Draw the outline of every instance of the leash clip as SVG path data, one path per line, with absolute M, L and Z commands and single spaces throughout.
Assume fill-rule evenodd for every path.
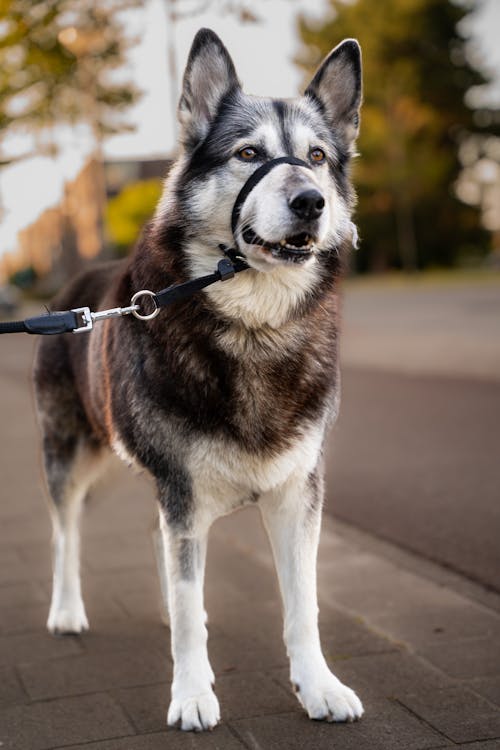
M 132 313 L 135 315 L 140 306 L 133 303 L 136 301 L 133 298 L 131 306 L 125 307 L 121 307 L 95 312 L 91 312 L 89 307 L 76 308 L 71 311 L 81 316 L 82 325 L 74 329 L 73 328 L 73 333 L 89 332 L 93 327 L 93 323 L 112 318 L 121 317 Z
M 81 316 L 80 318 L 83 324 L 77 328 L 73 329 L 73 333 L 80 333 L 90 331 L 93 327 L 93 321 L 92 314 L 89 307 L 84 307 L 80 308 L 75 308 L 70 311 L 74 313 Z

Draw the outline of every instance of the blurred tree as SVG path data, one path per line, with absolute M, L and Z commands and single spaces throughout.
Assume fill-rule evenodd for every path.
M 486 78 L 469 64 L 461 22 L 468 12 L 465 6 L 442 0 L 386 0 L 382 2 L 329 0 L 329 12 L 324 22 L 299 18 L 299 32 L 304 46 L 296 62 L 310 75 L 322 58 L 344 37 L 356 36 L 362 45 L 364 64 L 364 99 L 359 147 L 361 157 L 355 166 L 355 180 L 359 193 L 359 221 L 362 244 L 356 259 L 359 270 L 380 269 L 395 266 L 409 270 L 430 265 L 452 265 L 472 246 L 487 248 L 487 233 L 480 228 L 478 211 L 459 202 L 454 193 L 454 185 L 459 174 L 458 145 L 472 132 L 478 130 L 475 114 L 464 102 L 466 93 L 471 87 L 486 83 Z
M 242 24 L 259 22 L 260 18 L 255 11 L 256 0 L 251 1 L 242 0 L 165 0 L 167 13 L 167 44 L 168 66 L 170 82 L 171 111 L 173 132 L 177 133 L 178 124 L 177 119 L 177 107 L 179 98 L 177 60 L 175 46 L 175 39 L 177 35 L 177 22 L 203 13 L 209 10 L 217 11 L 221 15 L 233 15 Z
M 141 5 L 139 0 L 0 0 L 0 165 L 37 154 L 55 155 L 57 151 L 56 127 L 62 124 L 86 124 L 89 136 L 89 161 L 94 165 L 89 200 L 94 205 L 96 244 L 97 252 L 104 250 L 103 215 L 106 197 L 102 149 L 102 137 L 131 129 L 120 115 L 140 94 L 133 85 L 116 78 L 115 72 L 125 61 L 126 51 L 133 41 L 126 37 L 120 12 Z M 27 132 L 36 145 L 15 158 L 2 156 L 1 149 L 9 135 Z M 69 239 L 64 242 L 63 254 L 70 254 Z M 75 210 L 80 211 L 85 207 L 79 205 Z
M 154 178 L 146 180 L 137 181 L 126 186 L 116 196 L 109 200 L 106 211 L 106 227 L 108 236 L 118 252 L 123 255 L 127 253 L 133 245 L 138 237 L 143 225 L 151 218 L 161 194 L 163 180 Z
M 119 116 L 138 96 L 138 92 L 132 84 L 113 79 L 112 73 L 123 64 L 126 51 L 131 42 L 124 35 L 120 12 L 140 4 L 139 0 L 41 0 L 35 3 L 30 0 L 0 0 L 0 144 L 8 134 L 22 130 L 32 133 L 48 132 L 61 123 L 85 122 L 89 127 L 96 142 L 106 135 L 119 132 L 129 128 Z M 55 149 L 54 143 L 49 141 L 48 152 Z

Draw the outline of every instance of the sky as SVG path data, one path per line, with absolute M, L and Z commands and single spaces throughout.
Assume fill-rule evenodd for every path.
M 140 40 L 130 51 L 126 73 L 145 94 L 130 112 L 128 118 L 136 127 L 135 132 L 112 137 L 105 143 L 106 158 L 115 159 L 164 157 L 174 149 L 176 137 L 172 109 L 173 94 L 177 96 L 183 69 L 193 37 L 200 27 L 207 26 L 219 34 L 232 56 L 244 88 L 250 93 L 270 96 L 289 97 L 297 94 L 301 81 L 301 73 L 292 62 L 298 47 L 296 32 L 296 16 L 300 11 L 320 18 L 326 5 L 325 0 L 255 0 L 251 7 L 261 16 L 261 23 L 242 25 L 230 14 L 222 15 L 212 11 L 178 21 L 175 37 L 178 80 L 175 93 L 171 91 L 167 71 L 167 29 L 165 0 L 145 0 L 141 9 L 129 13 L 126 18 L 127 31 Z M 60 130 L 61 154 L 56 160 L 36 158 L 3 170 L 0 175 L 0 192 L 4 213 L 0 227 L 0 254 L 15 248 L 17 231 L 32 222 L 44 209 L 57 203 L 61 195 L 64 181 L 74 178 L 84 162 L 90 144 L 80 131 Z M 478 46 L 497 76 L 491 95 L 500 105 L 500 0 L 485 0 L 483 8 L 472 29 Z M 183 0 L 181 7 L 193 8 L 200 4 L 198 0 Z

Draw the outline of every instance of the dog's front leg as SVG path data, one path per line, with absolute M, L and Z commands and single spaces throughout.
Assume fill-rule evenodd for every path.
M 363 710 L 361 702 L 353 691 L 338 680 L 328 668 L 321 649 L 318 627 L 318 611 L 316 587 L 316 563 L 321 519 L 322 497 L 322 483 L 316 472 L 303 479 L 295 477 L 279 490 L 268 494 L 261 499 L 260 507 L 273 550 L 284 607 L 284 638 L 290 662 L 291 681 L 301 703 L 311 718 L 332 721 L 352 721 L 362 716 Z
M 160 527 L 163 538 L 168 590 L 168 604 L 170 619 L 172 653 L 174 665 L 172 696 L 167 719 L 170 726 L 180 723 L 182 729 L 199 731 L 213 728 L 218 722 L 220 717 L 219 704 L 213 691 L 214 675 L 208 659 L 206 617 L 203 602 L 203 584 L 206 553 L 207 531 L 200 533 L 188 532 L 166 522 L 164 514 L 160 512 Z

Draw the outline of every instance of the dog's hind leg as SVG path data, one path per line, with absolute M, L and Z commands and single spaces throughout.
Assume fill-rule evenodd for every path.
M 48 490 L 50 496 L 53 533 L 53 578 L 52 597 L 47 626 L 50 631 L 55 634 L 71 633 L 76 634 L 88 629 L 88 622 L 81 593 L 80 570 L 80 517 L 88 489 L 100 473 L 102 462 L 101 453 L 84 441 L 62 441 L 55 435 L 46 435 L 44 439 L 44 460 Z
M 41 342 L 37 355 L 34 374 L 37 408 L 42 437 L 44 467 L 53 527 L 53 582 L 52 597 L 47 626 L 52 633 L 79 633 L 89 627 L 82 599 L 80 579 L 80 536 L 79 525 L 82 508 L 89 488 L 103 469 L 103 451 L 89 424 L 75 385 L 72 364 L 69 358 L 67 342 L 60 337 L 51 337 Z
M 315 472 L 304 478 L 294 476 L 285 486 L 262 497 L 259 503 L 274 555 L 284 606 L 284 638 L 290 662 L 290 676 L 299 700 L 311 718 L 332 721 L 353 721 L 362 715 L 363 707 L 355 693 L 336 678 L 328 668 L 321 649 L 317 618 L 318 614 L 316 583 L 316 564 L 321 518 L 322 494 L 322 481 Z
M 161 528 L 168 586 L 168 597 L 171 634 L 171 642 L 174 670 L 171 701 L 168 712 L 167 723 L 172 726 L 180 723 L 181 729 L 199 731 L 212 728 L 218 723 L 220 716 L 219 704 L 212 688 L 215 677 L 208 659 L 206 617 L 203 601 L 203 589 L 208 529 L 195 531 L 180 528 L 175 524 L 167 521 L 162 512 L 161 517 Z
M 168 598 L 168 587 L 166 567 L 166 558 L 163 534 L 161 527 L 161 510 L 157 521 L 153 530 L 153 542 L 154 550 L 158 573 L 161 599 L 161 613 L 163 622 L 167 625 L 170 625 Z

